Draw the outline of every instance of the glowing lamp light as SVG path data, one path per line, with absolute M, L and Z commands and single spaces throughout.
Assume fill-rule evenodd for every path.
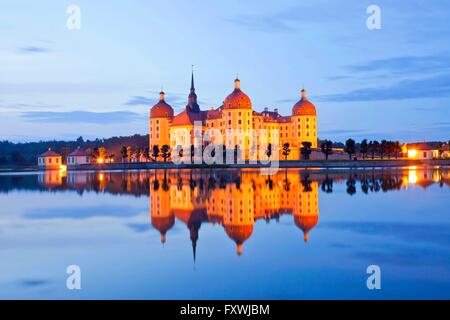
M 417 155 L 418 151 L 414 149 L 410 150 L 408 150 L 408 158 L 415 158 Z
M 97 164 L 103 164 L 104 163 L 104 159 L 102 158 L 98 158 L 97 160 Z
M 409 171 L 408 175 L 408 179 L 409 183 L 414 184 L 416 184 L 418 180 L 417 174 L 415 170 L 410 170 L 412 171 Z
M 66 165 L 61 164 L 59 169 L 61 170 L 59 171 L 66 171 L 67 167 Z

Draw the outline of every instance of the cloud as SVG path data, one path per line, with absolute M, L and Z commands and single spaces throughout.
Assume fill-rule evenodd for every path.
M 417 241 L 445 246 L 450 242 L 450 230 L 447 226 L 443 225 L 413 223 L 379 222 L 354 222 L 351 221 L 347 222 L 334 222 L 324 223 L 320 226 L 336 229 L 347 230 L 367 235 L 390 236 L 409 242 L 417 242 Z
M 99 124 L 108 123 L 118 123 L 134 121 L 142 121 L 146 117 L 137 113 L 126 111 L 104 112 L 73 111 L 67 112 L 43 112 L 22 112 L 21 115 L 26 121 L 33 122 L 43 122 L 66 123 L 95 123 Z
M 18 281 L 17 280 L 18 285 L 25 287 L 31 288 L 44 286 L 50 284 L 50 281 L 46 279 L 23 279 Z
M 290 26 L 284 21 L 276 17 L 267 16 L 245 15 L 241 15 L 234 18 L 226 19 L 229 21 L 236 24 L 244 26 L 250 29 L 255 31 L 268 32 L 292 32 L 296 30 Z
M 143 96 L 133 96 L 124 104 L 127 105 L 131 106 L 140 105 L 144 105 L 148 106 L 152 105 L 156 103 L 156 99 L 150 99 Z
M 450 97 L 450 74 L 443 74 L 423 79 L 405 80 L 399 82 L 392 85 L 376 88 L 366 88 L 354 90 L 344 93 L 317 96 L 319 101 L 330 102 L 346 102 L 367 101 L 400 100 L 424 98 L 429 98 Z
M 49 48 L 38 46 L 23 46 L 25 47 L 20 47 L 18 48 L 18 52 L 24 54 L 33 54 L 49 52 L 50 50 Z
M 373 60 L 363 64 L 350 65 L 346 67 L 349 71 L 358 73 L 375 72 L 380 72 L 392 74 L 399 74 L 403 75 L 408 74 L 420 74 L 434 72 L 444 72 L 450 69 L 450 56 L 403 56 L 399 57 L 396 57 L 384 59 Z
M 127 226 L 134 231 L 138 233 L 143 233 L 153 229 L 153 226 L 149 223 L 129 223 Z
M 242 14 L 235 17 L 226 19 L 229 22 L 246 27 L 250 30 L 264 32 L 281 33 L 279 32 L 290 33 L 295 32 L 300 23 L 320 23 L 322 28 L 330 24 L 337 23 L 342 24 L 342 19 L 338 20 L 339 15 L 335 15 L 337 11 L 344 12 L 349 16 L 356 12 L 359 8 L 358 6 L 341 3 L 333 5 L 328 1 L 315 1 L 314 4 L 305 4 L 289 7 L 289 8 L 268 13 L 260 13 Z

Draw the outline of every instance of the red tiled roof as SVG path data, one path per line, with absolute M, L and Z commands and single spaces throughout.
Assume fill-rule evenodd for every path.
M 193 112 L 188 108 L 186 108 L 186 109 L 174 117 L 171 123 L 171 126 L 193 126 L 195 121 L 201 121 L 203 125 L 208 111 Z
M 250 99 L 244 92 L 239 89 L 235 89 L 232 93 L 227 96 L 223 104 L 225 109 L 252 109 L 252 104 Z
M 151 108 L 150 113 L 150 117 L 153 118 L 160 118 L 173 117 L 173 111 L 172 107 L 163 100 L 161 100 Z
M 39 157 L 47 157 L 60 156 L 59 154 L 50 149 L 45 152 L 39 155 Z
M 314 105 L 308 100 L 305 98 L 303 98 L 299 101 L 293 106 L 292 113 L 293 116 L 316 116 L 316 109 Z
M 277 121 L 282 123 L 291 122 L 291 117 L 289 116 L 281 116 L 277 118 Z
M 82 149 L 78 148 L 77 149 L 73 151 L 73 152 L 68 155 L 70 156 L 87 156 L 87 154 L 85 150 L 80 150 Z
M 409 149 L 424 150 L 438 150 L 439 148 L 439 143 L 423 142 L 419 142 L 421 143 L 413 143 L 407 144 L 407 148 Z
M 209 110 L 207 111 L 206 112 L 206 119 L 220 119 L 222 117 L 222 113 L 221 110 Z

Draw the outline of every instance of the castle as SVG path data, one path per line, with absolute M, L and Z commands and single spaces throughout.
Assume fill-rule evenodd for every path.
M 241 89 L 240 80 L 236 78 L 234 82 L 234 91 L 227 96 L 219 108 L 208 110 L 201 110 L 197 100 L 194 83 L 194 75 L 192 72 L 190 93 L 188 97 L 188 102 L 184 110 L 175 116 L 174 110 L 165 100 L 165 93 L 161 90 L 159 102 L 150 109 L 150 124 L 149 143 L 150 151 L 155 145 L 160 148 L 165 144 L 173 150 L 178 147 L 186 148 L 194 144 L 194 126 L 200 124 L 202 133 L 210 136 L 209 142 L 202 141 L 203 146 L 210 143 L 224 145 L 228 149 L 235 149 L 244 150 L 245 155 L 250 154 L 252 149 L 261 147 L 261 137 L 260 133 L 258 142 L 250 132 L 260 132 L 265 130 L 264 141 L 265 145 L 271 144 L 274 150 L 279 150 L 279 158 L 284 159 L 286 155 L 281 155 L 284 144 L 289 144 L 289 151 L 288 160 L 300 159 L 300 150 L 303 142 L 310 142 L 312 148 L 317 148 L 317 121 L 316 108 L 307 98 L 306 90 L 302 88 L 300 100 L 292 108 L 291 116 L 283 116 L 278 113 L 278 108 L 270 112 L 267 107 L 261 112 L 254 111 L 251 100 Z M 232 135 L 228 133 L 232 131 L 239 133 Z

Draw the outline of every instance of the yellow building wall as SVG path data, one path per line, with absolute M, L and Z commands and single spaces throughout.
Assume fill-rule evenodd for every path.
M 149 142 L 149 146 L 150 152 L 155 145 L 159 146 L 160 150 L 163 145 L 170 145 L 170 128 L 171 118 L 150 118 L 150 127 Z

